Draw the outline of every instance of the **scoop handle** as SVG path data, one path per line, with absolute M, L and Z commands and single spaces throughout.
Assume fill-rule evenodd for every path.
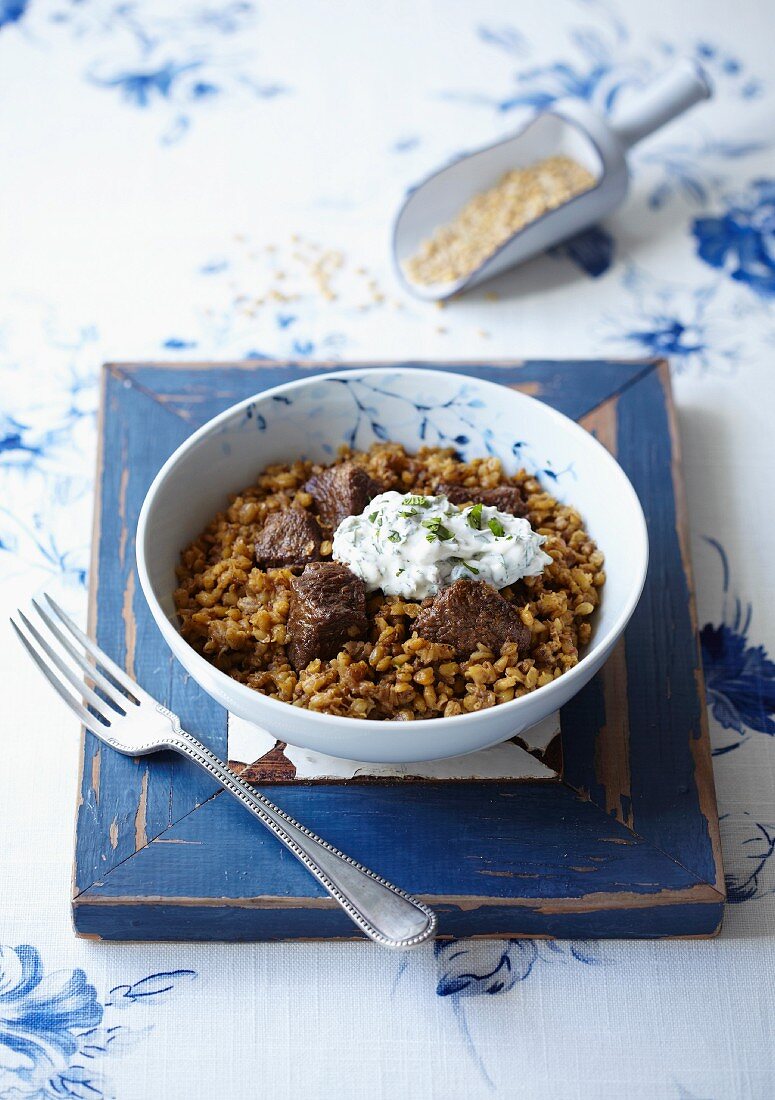
M 611 128 L 626 150 L 696 104 L 712 95 L 712 86 L 704 70 L 700 65 L 686 59 L 677 64 L 648 86 L 638 99 L 615 116 L 611 121 Z

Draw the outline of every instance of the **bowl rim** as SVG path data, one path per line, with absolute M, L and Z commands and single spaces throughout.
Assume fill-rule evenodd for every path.
M 185 646 L 188 658 L 195 668 L 201 668 L 205 680 L 213 678 L 222 685 L 221 694 L 227 697 L 231 693 L 248 707 L 258 704 L 270 709 L 281 708 L 286 720 L 291 704 L 265 695 L 230 677 L 202 656 L 183 637 L 165 613 L 154 592 L 147 566 L 147 546 L 149 520 L 158 493 L 185 455 L 226 422 L 255 402 L 329 379 L 401 374 L 476 383 L 486 389 L 504 390 L 518 400 L 537 405 L 560 425 L 592 448 L 622 481 L 622 488 L 633 504 L 637 530 L 636 582 L 613 624 L 592 648 L 581 657 L 576 665 L 539 690 L 547 701 L 560 690 L 565 691 L 584 676 L 592 660 L 621 636 L 641 597 L 648 569 L 649 547 L 647 526 L 641 503 L 626 473 L 614 457 L 596 438 L 568 416 L 531 396 L 489 380 L 446 370 L 432 370 L 423 366 L 386 365 L 347 367 L 340 370 L 314 374 L 261 391 L 230 406 L 201 426 L 177 447 L 161 467 L 148 488 L 138 518 L 135 543 L 135 559 L 144 596 L 162 636 L 176 657 L 178 646 Z M 330 729 L 355 721 L 364 735 L 385 733 L 385 719 L 358 718 L 306 710 L 303 717 Z M 482 721 L 494 708 L 432 719 L 407 719 L 401 724 L 428 727 L 436 734 L 454 723 L 456 729 Z M 499 714 L 514 713 L 517 708 L 527 709 L 536 696 L 532 693 L 498 705 Z M 203 682 L 190 670 L 201 686 Z

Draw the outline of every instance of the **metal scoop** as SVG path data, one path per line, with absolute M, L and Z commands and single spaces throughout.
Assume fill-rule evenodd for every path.
M 514 135 L 466 155 L 429 176 L 409 193 L 395 221 L 393 240 L 394 261 L 403 283 L 414 295 L 429 300 L 442 300 L 476 285 L 579 233 L 613 211 L 624 199 L 629 186 L 626 152 L 635 144 L 713 93 L 703 68 L 686 59 L 656 80 L 612 120 L 603 118 L 582 101 L 570 99 L 557 102 L 550 111 L 539 113 Z M 509 170 L 531 166 L 559 153 L 570 158 L 593 174 L 595 185 L 520 228 L 473 270 L 457 280 L 424 284 L 410 280 L 404 265 L 417 253 L 422 243 L 439 227 L 451 221 L 471 197 L 494 186 Z

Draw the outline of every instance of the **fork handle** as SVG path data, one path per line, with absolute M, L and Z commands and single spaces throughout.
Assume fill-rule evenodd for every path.
M 302 825 L 233 774 L 219 758 L 192 736 L 180 728 L 176 716 L 159 706 L 172 723 L 175 734 L 168 742 L 171 748 L 190 759 L 216 778 L 223 788 L 235 797 L 285 845 L 342 907 L 358 927 L 371 939 L 385 947 L 402 949 L 416 946 L 433 935 L 436 928 L 436 915 L 430 908 L 340 851 Z

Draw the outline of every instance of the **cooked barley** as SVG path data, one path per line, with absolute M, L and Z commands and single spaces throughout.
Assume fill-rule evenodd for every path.
M 549 683 L 579 661 L 579 647 L 588 643 L 591 633 L 590 615 L 598 605 L 604 580 L 603 555 L 588 536 L 578 512 L 547 494 L 537 479 L 523 471 L 507 479 L 498 460 L 490 457 L 461 462 L 450 449 L 424 448 L 412 456 L 396 443 L 376 444 L 368 453 L 343 451 L 340 455 L 360 464 L 388 490 L 430 492 L 439 481 L 457 482 L 484 489 L 506 483 L 522 487 L 532 526 L 547 535 L 546 552 L 554 559 L 541 576 L 529 578 L 502 590 L 502 596 L 519 607 L 523 622 L 531 628 L 533 639 L 529 654 L 520 661 L 515 643 L 506 643 L 498 654 L 481 645 L 466 661 L 456 661 L 450 647 L 417 637 L 412 629 L 420 604 L 375 592 L 367 599 L 368 639 L 348 642 L 336 657 L 326 662 L 316 659 L 299 672 L 292 670 L 285 648 L 292 570 L 286 569 L 260 570 L 253 565 L 252 545 L 268 514 L 292 506 L 305 509 L 313 503 L 303 487 L 314 469 L 308 461 L 267 467 L 256 483 L 232 499 L 229 505 L 181 555 L 176 602 L 183 635 L 204 657 L 230 676 L 260 692 L 293 705 L 341 716 L 399 720 L 448 717 L 510 701 Z M 330 556 L 330 539 L 320 549 Z

